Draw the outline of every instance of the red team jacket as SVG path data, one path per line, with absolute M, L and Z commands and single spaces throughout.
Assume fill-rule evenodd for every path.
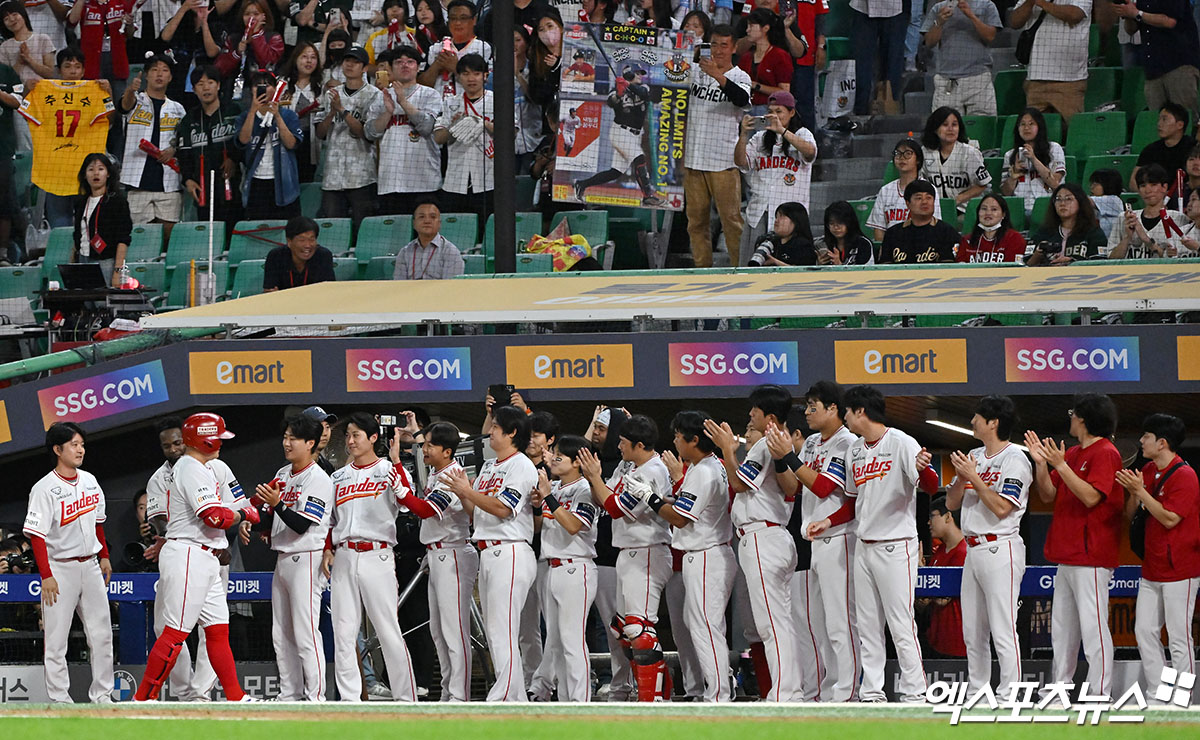
M 1115 472 L 1123 467 L 1120 454 L 1109 439 L 1099 439 L 1086 448 L 1076 445 L 1067 450 L 1065 459 L 1068 466 L 1103 495 L 1103 499 L 1089 510 L 1063 483 L 1057 471 L 1051 470 L 1050 477 L 1057 490 L 1052 519 L 1044 549 L 1045 556 L 1049 561 L 1063 565 L 1110 568 L 1118 566 L 1118 551 L 1123 518 L 1124 490 L 1115 480 Z
M 1155 497 L 1165 508 L 1183 518 L 1174 528 L 1168 529 L 1151 516 L 1147 519 L 1145 535 L 1145 556 L 1141 574 L 1145 579 L 1158 582 L 1174 582 L 1200 576 L 1200 485 L 1195 470 L 1186 464 L 1170 476 Z M 1154 462 L 1149 462 L 1141 471 L 1146 490 L 1154 494 L 1160 472 Z M 1177 455 L 1165 469 L 1170 469 L 1183 460 Z

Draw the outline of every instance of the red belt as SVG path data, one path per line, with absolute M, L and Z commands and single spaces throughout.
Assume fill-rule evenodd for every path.
M 870 540 L 864 539 L 858 540 L 861 542 L 867 544 L 876 544 L 898 542 L 905 541 L 909 538 L 892 538 L 894 539 L 878 540 Z
M 482 551 L 495 546 L 499 546 L 505 542 L 501 540 L 480 540 L 475 543 L 478 550 Z
M 765 525 L 765 528 L 779 527 L 783 525 L 774 522 L 766 521 L 761 523 Z M 743 538 L 747 532 L 745 528 L 738 528 L 737 533 L 739 538 Z M 759 531 L 757 528 L 750 531 L 750 534 L 754 532 Z
M 550 558 L 548 561 L 550 567 L 554 568 L 573 563 L 581 559 L 571 558 Z
M 998 541 L 1000 537 L 994 534 L 984 534 L 986 535 L 972 536 L 966 536 L 965 539 L 969 547 L 974 547 L 985 543 Z
M 467 544 L 463 541 L 441 541 L 425 545 L 427 550 L 448 549 L 460 546 L 460 545 Z
M 97 559 L 97 555 L 91 555 L 91 556 L 60 558 L 53 558 L 57 562 L 86 562 Z
M 201 544 L 188 542 L 184 544 L 189 544 L 211 553 L 215 557 L 219 557 L 219 553 L 228 548 L 216 548 Z M 176 541 L 181 541 L 176 538 L 167 538 Z
M 389 547 L 388 543 L 380 542 L 346 541 L 342 546 L 354 551 L 361 552 L 366 552 L 378 549 L 385 549 Z

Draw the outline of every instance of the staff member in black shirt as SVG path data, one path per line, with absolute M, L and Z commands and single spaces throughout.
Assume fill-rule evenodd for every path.
M 933 216 L 936 197 L 934 186 L 926 180 L 914 180 L 905 188 L 904 197 L 909 210 L 909 218 L 886 231 L 878 259 L 878 263 L 919 264 L 955 261 L 955 248 L 960 240 L 960 236 L 956 229 Z
M 289 220 L 285 226 L 286 246 L 276 247 L 268 253 L 264 267 L 264 293 L 322 282 L 336 280 L 332 253 L 327 249 L 318 245 L 319 225 L 309 217 L 298 216 Z
M 73 220 L 74 228 L 70 262 L 75 263 L 94 262 L 99 263 L 105 279 L 112 287 L 120 287 L 120 273 L 131 237 L 132 223 L 128 202 L 120 187 L 116 166 L 106 153 L 91 153 L 86 156 L 79 173 L 80 194 L 76 200 Z

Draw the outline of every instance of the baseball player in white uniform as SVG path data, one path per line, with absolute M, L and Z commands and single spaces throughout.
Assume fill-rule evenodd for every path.
M 398 588 L 393 551 L 397 541 L 396 520 L 404 499 L 411 494 L 411 484 L 405 468 L 375 454 L 375 444 L 379 436 L 379 425 L 372 415 L 358 411 L 346 418 L 346 449 L 352 461 L 332 475 L 334 499 L 331 534 L 326 539 L 322 570 L 331 580 L 331 603 L 336 683 L 341 701 L 360 702 L 363 689 L 356 643 L 365 610 L 380 642 L 394 700 L 417 702 L 416 687 L 410 656 L 398 623 Z
M 951 510 L 961 507 L 961 524 L 968 548 L 962 573 L 961 598 L 964 643 L 967 651 L 969 692 L 973 694 L 991 682 L 991 644 L 994 648 L 1000 665 L 1000 696 L 1009 696 L 1011 686 L 1021 679 L 1020 649 L 1016 626 L 1017 609 L 1026 560 L 1025 544 L 1018 530 L 1027 505 L 1033 467 L 1024 452 L 1009 442 L 1016 415 L 1015 404 L 1006 396 L 987 396 L 980 401 L 971 420 L 973 435 L 984 445 L 967 453 L 951 452 L 951 460 L 957 474 L 947 491 L 947 505 Z
M 278 554 L 272 581 L 272 637 L 280 678 L 278 700 L 325 702 L 325 655 L 319 629 L 321 600 L 324 583 L 321 567 L 324 544 L 330 528 L 333 493 L 331 479 L 315 461 L 316 447 L 323 434 L 323 425 L 308 416 L 298 415 L 287 419 L 282 442 L 287 465 L 281 468 L 270 483 L 258 485 L 252 503 L 261 502 L 269 506 L 273 516 L 270 527 L 270 546 Z
M 228 639 L 228 608 L 225 583 L 221 573 L 222 561 L 228 562 L 228 541 L 223 531 L 247 522 L 253 524 L 259 521 L 257 509 L 248 505 L 233 512 L 226 504 L 235 498 L 229 490 L 231 476 L 219 475 L 211 463 L 217 459 L 223 441 L 233 437 L 222 417 L 211 413 L 198 413 L 186 418 L 182 428 L 182 439 L 188 450 L 172 468 L 173 487 L 168 498 L 166 540 L 159 554 L 160 576 L 156 598 L 164 601 L 165 626 L 149 655 L 145 672 L 135 695 L 137 701 L 157 700 L 163 684 L 180 654 L 180 646 L 197 623 L 203 626 L 209 659 L 229 701 L 253 701 L 240 687 Z
M 825 664 L 826 674 L 818 695 L 825 701 L 844 702 L 857 700 L 861 667 L 856 622 L 853 572 L 857 542 L 853 498 L 845 493 L 848 450 L 857 438 L 843 423 L 844 404 L 841 388 L 835 382 L 822 380 L 810 387 L 806 394 L 805 418 L 808 426 L 814 433 L 806 439 L 797 455 L 794 438 L 783 429 L 769 427 L 766 438 L 773 458 L 789 470 L 781 479 L 785 491 L 791 487 L 788 476 L 794 477 L 796 485 L 804 487 L 800 497 L 802 530 L 812 542 L 811 564 L 805 585 L 808 597 L 810 640 L 820 646 L 827 646 L 832 659 Z M 809 527 L 827 519 L 834 520 L 816 538 L 808 537 Z
M 470 516 L 459 497 L 448 487 L 445 474 L 463 469 L 454 458 L 460 438 L 458 427 L 446 422 L 436 422 L 422 432 L 422 459 L 430 471 L 423 493 L 405 498 L 403 504 L 421 518 L 420 540 L 427 548 L 429 623 L 441 673 L 441 701 L 469 701 L 472 657 L 470 630 L 470 619 L 474 587 L 479 564 L 478 552 L 470 540 Z
M 480 553 L 479 588 L 486 635 L 496 679 L 487 696 L 487 702 L 527 702 L 522 658 L 517 647 L 521 611 L 538 567 L 532 550 L 533 520 L 530 495 L 537 482 L 536 468 L 522 451 L 529 445 L 530 423 L 525 413 L 508 405 L 494 410 L 489 444 L 498 457 L 482 465 L 473 487 L 463 471 L 448 470 L 442 477 L 474 517 L 474 537 Z
M 571 157 L 575 142 L 577 128 L 582 124 L 582 120 L 578 117 L 576 108 L 570 108 L 567 116 L 560 120 L 559 127 L 563 142 L 564 156 Z
M 735 493 L 730 515 L 738 540 L 738 562 L 745 576 L 755 631 L 762 642 L 772 685 L 765 699 L 777 702 L 800 701 L 803 697 L 801 669 L 795 659 L 798 649 L 791 585 L 797 562 L 797 551 L 792 537 L 786 526 L 792 514 L 795 491 L 788 495 L 781 486 L 765 437 L 758 439 L 747 452 L 744 461 L 738 466 L 736 456 L 738 441 L 728 423 L 719 424 L 710 419 L 705 421 L 705 432 L 721 452 L 731 488 Z M 793 402 L 790 393 L 779 385 L 762 385 L 751 391 L 749 421 L 753 429 L 764 433 L 770 424 L 784 429 Z
M 596 533 L 594 526 L 598 513 L 588 482 L 582 477 L 579 459 L 581 450 L 588 449 L 589 442 L 584 437 L 565 435 L 560 437 L 550 456 L 551 473 L 559 479 L 551 483 L 545 471 L 538 470 L 538 484 L 532 495 L 532 504 L 542 517 L 541 538 L 541 553 L 548 562 L 549 569 L 543 613 L 546 624 L 546 656 L 552 656 L 556 663 L 552 674 L 558 679 L 559 701 L 586 702 L 591 701 L 591 679 L 590 658 L 586 641 L 586 622 L 597 592 Z
M 81 468 L 85 453 L 86 436 L 79 426 L 69 421 L 52 424 L 46 434 L 45 447 L 56 459 L 55 468 L 31 488 L 23 531 L 30 539 L 41 580 L 41 597 L 44 632 L 44 675 L 49 700 L 54 703 L 72 703 L 66 655 L 71 623 L 77 611 L 82 621 L 91 659 L 92 680 L 88 694 L 92 703 L 111 703 L 111 692 L 114 686 L 112 632 L 106 585 L 112 573 L 103 528 L 106 517 L 104 494 L 95 477 Z
M 915 520 L 917 486 L 929 493 L 936 493 L 939 479 L 930 465 L 931 456 L 912 437 L 885 424 L 885 403 L 883 395 L 871 386 L 856 386 L 845 392 L 845 423 L 859 438 L 850 447 L 845 492 L 854 499 L 859 541 L 855 559 L 855 604 L 863 670 L 861 700 L 867 702 L 883 702 L 886 653 L 884 633 L 885 623 L 891 634 L 900 667 L 897 689 L 901 702 L 924 702 L 927 688 L 913 612 L 919 550 Z M 814 541 L 841 518 L 827 518 L 810 526 L 808 533 Z
M 736 565 L 734 554 L 728 543 L 733 536 L 729 512 L 729 484 L 725 469 L 715 455 L 716 446 L 705 433 L 704 421 L 711 418 L 702 411 L 681 411 L 673 419 L 674 442 L 680 458 L 668 453 L 662 457 L 676 485 L 676 500 L 671 504 L 645 486 L 626 487 L 633 496 L 642 496 L 651 509 L 673 526 L 672 546 L 684 552 L 682 573 L 685 587 L 684 623 L 695 646 L 704 678 L 704 700 L 722 702 L 732 701 L 732 688 L 726 634 L 726 610 L 732 589 Z
M 606 483 L 602 477 L 600 459 L 588 449 L 580 452 L 582 470 L 589 483 L 593 497 L 613 519 L 613 545 L 621 550 L 617 560 L 617 614 L 600 614 L 601 621 L 615 619 L 612 628 L 620 631 L 619 639 L 625 652 L 623 663 L 632 663 L 638 701 L 670 700 L 671 681 L 656 633 L 660 600 L 672 573 L 671 535 L 668 523 L 650 509 L 644 498 L 626 492 L 627 486 L 645 485 L 665 500 L 672 499 L 670 474 L 655 449 L 659 434 L 657 424 L 645 415 L 633 415 L 620 427 L 618 446 L 622 460 Z M 627 688 L 619 685 L 615 674 L 610 701 L 628 701 Z

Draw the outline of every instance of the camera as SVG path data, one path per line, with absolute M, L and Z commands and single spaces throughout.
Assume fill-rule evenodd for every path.
M 748 266 L 762 266 L 766 264 L 769 257 L 772 257 L 777 246 L 777 236 L 772 232 L 768 232 L 758 239 L 755 245 L 755 249 L 748 262 Z
M 141 568 L 147 564 L 145 557 L 145 552 L 148 546 L 140 541 L 134 541 L 125 545 L 123 549 L 123 560 L 125 564 L 131 568 Z
M 14 573 L 18 569 L 27 572 L 33 572 L 36 568 L 36 562 L 32 551 L 18 552 L 3 557 L 8 566 L 8 573 Z

